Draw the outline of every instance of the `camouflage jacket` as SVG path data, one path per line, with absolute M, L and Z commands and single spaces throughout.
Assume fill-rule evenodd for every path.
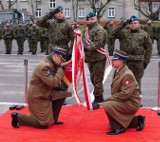
M 158 24 L 155 28 L 156 34 L 155 38 L 158 39 L 160 39 L 160 25 Z
M 39 32 L 38 28 L 34 27 L 30 27 L 32 28 L 29 28 L 28 34 L 28 38 L 32 40 L 38 40 L 39 38 Z
M 68 49 L 68 52 L 71 53 L 73 47 L 74 35 L 71 24 L 65 19 L 60 19 L 50 20 L 51 18 L 52 17 L 48 14 L 46 15 L 41 19 L 37 21 L 37 25 L 40 27 L 44 27 L 48 29 L 49 32 L 50 44 L 52 44 L 52 48 L 55 48 L 53 47 L 58 46 L 62 48 Z M 70 45 L 69 47 L 69 43 L 70 41 Z
M 49 38 L 48 31 L 46 28 L 39 28 L 39 38 L 42 39 L 48 39 Z
M 17 39 L 20 38 L 24 38 L 25 40 L 26 36 L 26 32 L 24 27 L 16 27 L 15 30 L 15 36 Z
M 125 27 L 123 25 L 119 25 L 116 29 L 112 31 L 112 34 L 119 39 L 120 43 L 120 48 L 121 50 L 126 52 L 129 57 L 128 61 L 144 61 L 147 65 L 150 61 L 150 60 L 152 52 L 152 42 L 150 36 L 145 31 L 138 28 L 135 30 L 127 29 L 129 30 L 121 30 Z
M 103 28 L 107 31 L 107 38 L 115 38 L 112 34 L 112 30 L 116 28 L 116 26 L 114 25 L 107 25 Z
M 86 42 L 86 38 L 85 34 L 86 30 L 84 32 L 82 38 L 84 44 L 85 50 L 86 48 L 85 53 L 85 61 L 88 62 L 93 62 L 102 60 L 106 58 L 103 54 L 98 52 L 97 49 L 101 47 L 104 48 L 104 47 L 106 43 L 106 32 L 102 26 L 96 22 L 96 23 L 88 25 L 88 32 L 89 38 L 92 42 L 89 46 Z
M 14 39 L 14 31 L 12 27 L 4 27 L 3 31 L 2 32 L 2 37 L 5 39 Z
M 151 38 L 155 37 L 156 36 L 155 33 L 156 35 L 155 31 L 155 27 L 151 24 L 148 24 L 144 26 L 143 29 L 143 30 L 147 32 Z

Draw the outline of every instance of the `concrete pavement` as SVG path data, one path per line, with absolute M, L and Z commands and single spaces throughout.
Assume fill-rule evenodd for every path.
M 25 99 L 24 98 L 24 88 L 25 90 L 24 81 L 25 83 L 24 76 L 24 60 L 27 59 L 28 61 L 28 79 L 30 79 L 31 74 L 34 68 L 40 60 L 44 58 L 45 57 L 44 53 L 40 53 L 40 48 L 38 44 L 38 48 L 37 55 L 30 55 L 32 54 L 28 52 L 28 44 L 26 40 L 25 44 L 24 55 L 17 55 L 17 45 L 15 41 L 13 41 L 13 47 L 12 54 L 10 55 L 6 55 L 3 40 L 1 40 L 0 43 L 1 47 L 0 48 L 0 81 L 0 115 L 7 111 L 10 105 L 20 103 L 24 103 Z M 143 97 L 142 102 L 144 107 L 153 107 L 157 106 L 157 102 L 158 82 L 158 62 L 160 62 L 160 58 L 157 54 L 156 46 L 154 43 L 153 54 L 153 55 L 150 63 L 145 71 L 145 73 L 142 82 L 142 95 Z M 112 74 L 112 71 L 111 71 L 105 82 L 104 87 L 104 97 L 107 98 L 107 97 L 110 93 L 110 86 Z M 82 84 L 82 82 L 81 81 L 78 87 L 78 91 L 83 100 L 84 100 Z M 77 103 L 74 96 L 72 97 L 67 99 L 67 104 L 72 104 Z M 90 81 L 88 69 L 86 67 L 88 82 L 89 80 L 89 86 L 90 92 L 92 91 L 93 87 Z M 119 46 L 119 42 L 117 40 L 116 42 L 116 48 L 120 47 Z

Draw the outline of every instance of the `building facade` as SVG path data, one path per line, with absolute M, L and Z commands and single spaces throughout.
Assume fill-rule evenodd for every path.
M 46 14 L 48 12 L 55 9 L 55 7 L 59 5 L 63 6 L 65 15 L 66 18 L 71 21 L 74 21 L 74 17 L 72 5 L 73 0 L 17 0 L 17 2 L 11 7 L 24 12 L 25 13 L 27 18 L 27 15 L 32 15 L 34 18 L 36 20 L 40 18 Z M 137 10 L 136 11 L 133 5 L 130 1 L 122 0 L 112 0 L 108 5 L 106 10 L 102 18 L 101 17 L 101 21 L 116 20 L 118 21 L 119 20 L 123 17 L 127 19 L 131 17 L 129 16 L 135 15 L 139 17 L 140 18 L 144 18 L 143 16 L 139 14 Z M 77 21 L 85 21 L 85 18 L 88 12 L 92 11 L 92 10 L 88 1 L 89 0 L 79 0 L 77 14 Z M 2 3 L 4 8 L 7 9 L 8 7 L 9 1 L 13 2 L 16 0 L 4 0 L 0 3 Z M 97 10 L 99 7 L 99 5 L 97 5 Z M 157 3 L 154 5 L 157 6 Z M 103 0 L 101 1 L 105 1 L 107 0 Z

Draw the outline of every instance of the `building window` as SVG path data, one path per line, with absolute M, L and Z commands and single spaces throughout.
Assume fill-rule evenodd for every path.
M 153 8 L 154 10 L 158 10 L 159 8 L 159 3 L 157 2 L 153 2 Z
M 68 18 L 70 17 L 70 9 L 69 8 L 65 8 L 65 12 L 64 10 L 65 14 L 65 17 Z
M 85 9 L 82 7 L 81 6 L 78 10 L 78 17 L 81 17 L 79 18 L 83 17 L 82 18 L 85 17 Z
M 40 8 L 37 8 L 36 11 L 36 16 L 37 18 L 42 16 L 42 12 Z
M 50 0 L 49 4 L 49 8 L 52 9 L 54 9 L 56 6 L 55 0 Z
M 109 7 L 108 10 L 108 17 L 115 17 L 115 7 Z

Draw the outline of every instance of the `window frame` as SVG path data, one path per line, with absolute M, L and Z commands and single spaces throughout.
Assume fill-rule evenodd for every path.
M 84 18 L 85 16 L 85 8 L 83 7 L 79 7 L 78 10 L 78 18 Z
M 64 11 L 64 15 L 66 18 L 70 18 L 71 17 L 71 13 L 70 8 L 65 8 Z M 67 14 L 66 15 L 66 13 L 67 13 Z
M 55 9 L 56 7 L 56 0 L 50 0 L 49 3 L 49 9 Z
M 108 17 L 111 18 L 115 17 L 116 15 L 116 13 L 115 6 L 109 6 L 108 11 Z
M 41 8 L 37 8 L 35 14 L 36 18 L 38 18 L 42 17 L 42 9 Z

